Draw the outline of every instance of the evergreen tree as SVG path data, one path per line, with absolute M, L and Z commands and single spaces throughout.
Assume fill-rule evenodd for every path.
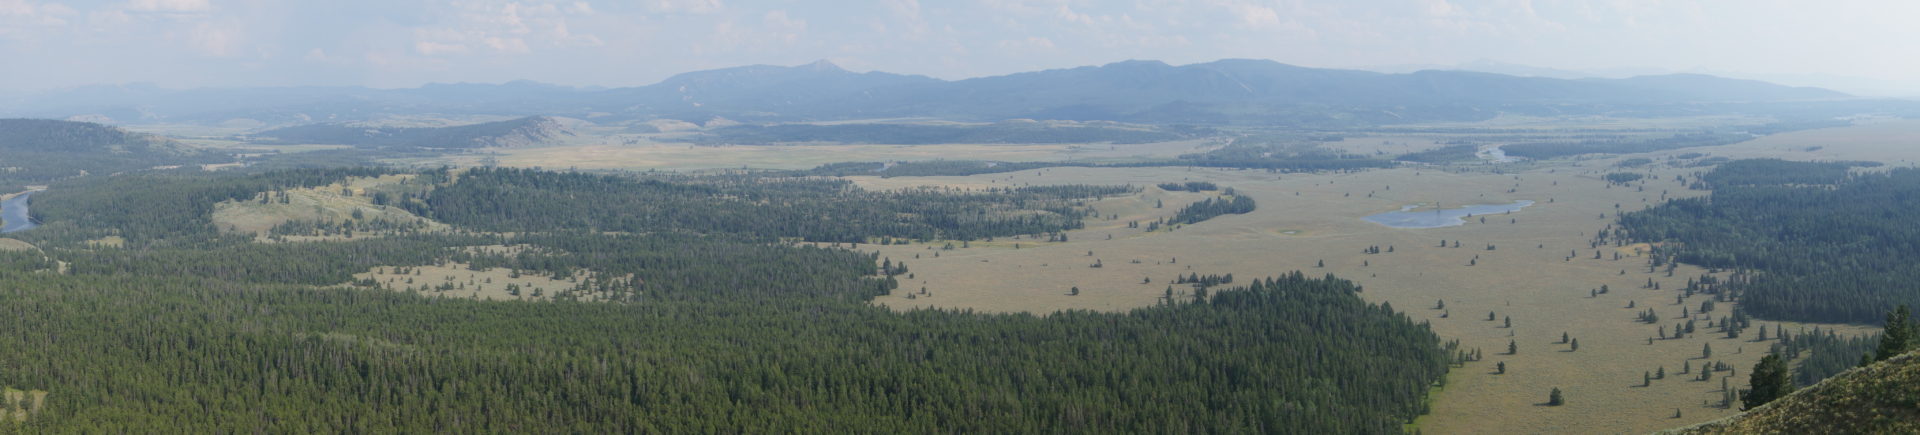
M 1909 306 L 1902 304 L 1888 314 L 1886 320 L 1882 337 L 1873 357 L 1873 361 L 1882 361 L 1905 352 L 1915 347 L 1916 335 L 1920 335 L 1920 326 L 1913 323 L 1910 319 L 1911 315 Z
M 1794 391 L 1796 387 L 1791 378 L 1790 370 L 1786 361 L 1776 354 L 1768 354 L 1757 363 L 1750 375 L 1750 389 L 1743 391 L 1743 399 L 1744 409 L 1750 410 L 1784 396 Z

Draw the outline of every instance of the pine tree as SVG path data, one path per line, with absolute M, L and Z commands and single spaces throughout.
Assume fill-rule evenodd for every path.
M 1759 361 L 1750 375 L 1750 389 L 1743 391 L 1744 395 L 1743 399 L 1744 409 L 1750 410 L 1760 406 L 1791 393 L 1795 389 L 1787 362 L 1777 354 L 1768 354 Z
M 1910 309 L 1907 305 L 1903 304 L 1888 314 L 1882 337 L 1873 357 L 1874 361 L 1885 360 L 1915 347 L 1915 336 L 1920 333 L 1920 327 L 1910 321 Z
M 1561 406 L 1565 404 L 1565 401 L 1562 392 L 1558 387 L 1553 387 L 1550 393 L 1548 404 L 1550 406 Z

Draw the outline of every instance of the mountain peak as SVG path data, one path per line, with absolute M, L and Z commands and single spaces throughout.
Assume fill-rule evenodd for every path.
M 797 68 L 810 70 L 818 72 L 848 72 L 828 59 L 821 59 L 814 62 L 797 67 Z

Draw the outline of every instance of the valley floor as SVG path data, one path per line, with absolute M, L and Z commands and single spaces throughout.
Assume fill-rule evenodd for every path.
M 1178 275 L 1230 274 L 1243 279 L 1301 270 L 1312 276 L 1330 273 L 1364 285 L 1363 296 L 1428 321 L 1443 339 L 1459 339 L 1465 349 L 1480 349 L 1485 359 L 1456 368 L 1434 398 L 1432 413 L 1417 423 L 1424 433 L 1606 433 L 1647 432 L 1735 414 L 1719 406 L 1722 372 L 1711 381 L 1695 381 L 1700 364 L 1722 361 L 1736 368 L 1728 381 L 1742 389 L 1747 371 L 1771 345 L 1750 335 L 1735 340 L 1706 329 L 1684 339 L 1657 339 L 1661 327 L 1680 321 L 1683 304 L 1695 319 L 1716 319 L 1730 312 L 1731 303 L 1709 313 L 1696 313 L 1703 296 L 1675 302 L 1686 281 L 1708 271 L 1683 265 L 1672 275 L 1649 271 L 1646 259 L 1631 249 L 1589 245 L 1589 239 L 1612 222 L 1614 212 L 1639 210 L 1667 199 L 1705 195 L 1675 180 L 1674 176 L 1692 177 L 1706 168 L 1640 169 L 1658 177 L 1638 186 L 1609 185 L 1600 179 L 1619 158 L 1514 165 L 1511 174 L 1481 168 L 1461 173 L 1409 168 L 1342 174 L 1296 175 L 1258 171 L 1170 168 L 1063 168 L 961 177 L 859 178 L 865 188 L 893 188 L 917 185 L 986 187 L 1068 183 L 1153 185 L 1162 182 L 1211 181 L 1257 199 L 1259 209 L 1247 215 L 1228 215 L 1170 231 L 1144 232 L 1145 224 L 1205 195 L 1148 188 L 1137 197 L 1105 199 L 1095 205 L 1105 217 L 1087 220 L 1087 228 L 1069 233 L 1069 243 L 1005 239 L 942 250 L 944 243 L 872 247 L 887 258 L 907 262 L 915 276 L 875 303 L 904 310 L 931 307 L 988 311 L 1124 310 L 1158 303 Z M 1845 132 L 1814 130 L 1740 144 L 1629 156 L 1655 158 L 1687 152 L 1705 152 L 1712 156 L 1817 159 L 1880 157 L 1897 165 L 1905 156 L 1885 154 L 1902 149 L 1872 139 L 1844 140 Z M 1446 207 L 1507 202 L 1533 199 L 1535 205 L 1509 215 L 1480 216 L 1459 227 L 1395 230 L 1360 218 L 1414 204 Z M 1817 326 L 1847 333 L 1871 333 L 1868 327 L 1783 323 L 1789 332 Z M 1651 307 L 1665 320 L 1657 324 L 1638 323 L 1635 314 Z M 1552 388 L 1564 390 L 1567 406 L 1543 407 Z M 1843 128 L 1890 139 L 1882 130 L 1915 125 Z M 1642 388 L 1642 374 L 1663 369 L 1668 376 Z M 1577 352 L 1560 342 L 1563 332 L 1581 343 Z M 1589 298 L 1589 291 L 1605 284 L 1611 293 Z M 1817 139 L 1826 146 L 1808 152 L 1805 139 Z M 1176 284 L 1173 291 L 1183 296 L 1190 287 Z M 1498 362 L 1506 363 L 1506 374 L 1494 374 Z M 1363 253 L 1374 245 L 1393 252 Z M 1713 348 L 1711 358 L 1701 358 L 1704 345 Z M 1511 339 L 1518 354 L 1505 352 Z M 1643 288 L 1651 279 L 1662 289 Z

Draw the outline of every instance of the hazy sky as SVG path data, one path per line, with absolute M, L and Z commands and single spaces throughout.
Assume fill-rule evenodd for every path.
M 826 58 L 853 70 L 879 70 L 952 79 L 1143 58 L 1182 64 L 1226 58 L 1260 58 L 1307 66 L 1340 67 L 1459 64 L 1483 59 L 1572 70 L 1694 71 L 1833 85 L 1833 76 L 1866 78 L 1852 87 L 1920 89 L 1920 1 L 1776 0 L 1681 1 L 1373 0 L 1337 1 L 1236 0 L 848 1 L 718 0 L 312 0 L 0 0 L 0 89 L 40 89 L 102 83 L 151 82 L 170 87 L 325 84 L 406 87 L 428 82 L 497 82 L 520 79 L 575 85 L 628 86 L 650 84 L 678 72 L 748 64 L 799 64 Z

